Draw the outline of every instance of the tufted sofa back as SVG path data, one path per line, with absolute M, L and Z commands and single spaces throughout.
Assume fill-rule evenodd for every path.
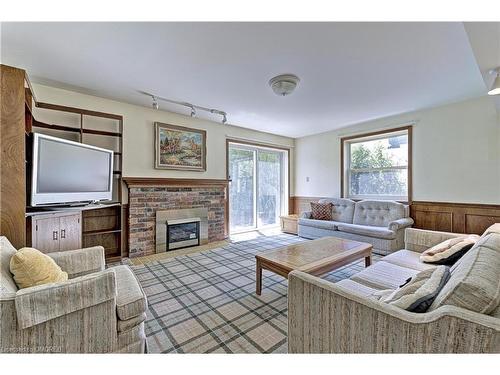
M 324 199 L 320 199 L 318 203 L 332 203 L 332 215 L 333 221 L 348 223 L 353 223 L 353 219 L 355 207 L 355 202 L 349 199 L 341 198 L 326 198 Z
M 353 222 L 355 224 L 373 226 L 380 226 L 387 227 L 390 222 L 402 218 L 407 217 L 407 211 L 404 205 L 400 203 L 392 201 L 364 200 L 355 203 Z

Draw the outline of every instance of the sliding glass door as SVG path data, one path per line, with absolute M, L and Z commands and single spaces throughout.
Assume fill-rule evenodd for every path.
M 233 143 L 229 143 L 228 156 L 228 163 L 230 183 L 229 196 L 230 232 L 233 233 L 279 225 L 279 216 L 285 213 L 287 209 L 286 201 L 287 189 L 287 152 L 282 150 Z

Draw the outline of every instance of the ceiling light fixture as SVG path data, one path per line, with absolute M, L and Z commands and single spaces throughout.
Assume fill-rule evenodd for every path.
M 500 95 L 500 67 L 499 67 L 495 69 L 490 71 L 490 74 L 495 74 L 496 78 L 495 78 L 492 86 L 490 90 L 489 92 L 488 90 L 488 95 L 494 96 L 492 95 Z
M 283 74 L 277 76 L 270 79 L 269 84 L 275 94 L 281 96 L 285 96 L 289 95 L 294 91 L 300 80 L 296 75 L 290 74 Z
M 153 101 L 152 105 L 154 109 L 159 109 L 158 99 L 170 103 L 187 107 L 191 109 L 190 116 L 192 117 L 196 116 L 196 110 L 200 110 L 222 116 L 222 123 L 225 124 L 227 123 L 227 113 L 223 111 L 219 110 L 196 105 L 186 102 L 182 102 L 169 99 L 162 97 L 143 91 L 137 91 L 144 95 L 151 97 Z

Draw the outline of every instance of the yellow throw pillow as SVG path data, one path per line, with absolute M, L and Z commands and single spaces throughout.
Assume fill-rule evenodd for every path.
M 66 281 L 68 278 L 68 274 L 62 271 L 52 258 L 33 248 L 22 248 L 11 257 L 10 266 L 10 270 L 19 289 L 51 283 Z

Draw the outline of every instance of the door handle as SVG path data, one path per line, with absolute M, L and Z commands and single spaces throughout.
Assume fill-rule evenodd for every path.
M 61 239 L 64 239 L 65 237 L 65 229 L 62 229 L 61 232 Z
M 58 232 L 57 231 L 53 231 L 53 240 L 58 240 Z

